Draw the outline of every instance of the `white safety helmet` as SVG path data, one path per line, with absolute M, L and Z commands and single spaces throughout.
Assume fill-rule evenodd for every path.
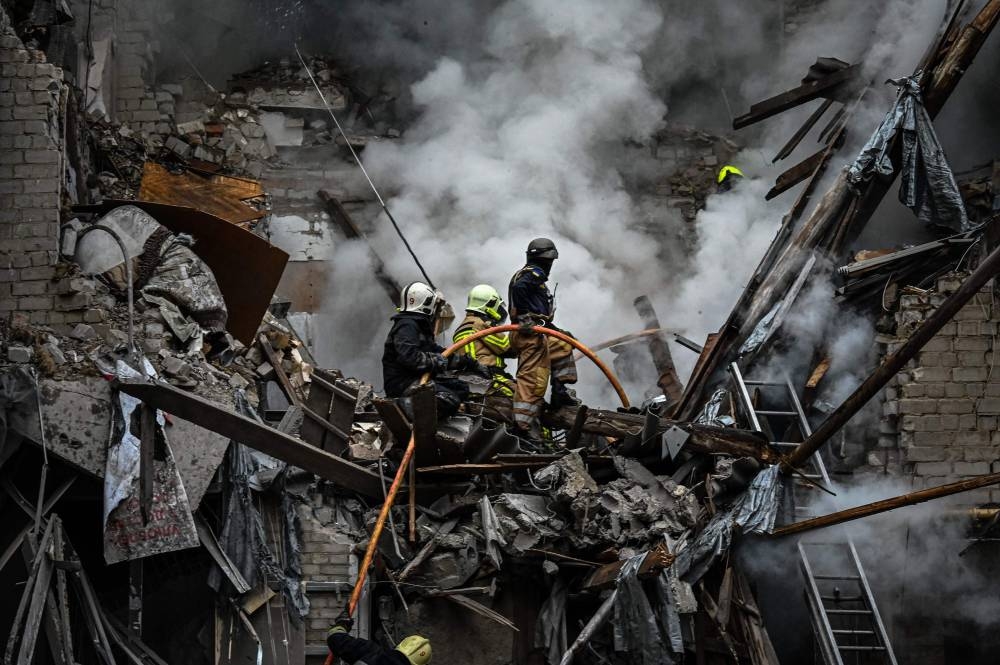
M 437 314 L 438 306 L 441 299 L 440 294 L 428 285 L 422 282 L 413 282 L 402 289 L 400 303 L 400 310 L 404 312 L 414 312 L 433 317 Z

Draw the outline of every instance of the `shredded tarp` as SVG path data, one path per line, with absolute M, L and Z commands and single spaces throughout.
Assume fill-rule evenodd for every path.
M 8 411 L 19 405 L 31 402 L 35 408 L 37 385 L 35 379 L 25 367 L 18 367 L 13 370 L 5 373 L 0 378 L 0 466 L 11 455 L 16 444 L 14 440 L 8 441 Z M 45 436 L 43 431 L 40 436 Z
M 108 449 L 104 481 L 104 508 L 103 512 L 104 556 L 108 564 L 198 546 L 200 542 L 185 490 L 163 429 L 165 421 L 162 411 L 156 411 L 155 426 L 158 434 L 154 452 L 154 482 L 153 503 L 147 520 L 140 514 L 138 491 L 140 467 L 140 436 L 133 429 L 138 423 L 137 411 L 143 402 L 137 398 L 116 390 L 114 402 L 115 412 Z M 155 370 L 144 356 L 142 374 L 121 360 L 116 361 L 115 374 L 120 379 L 156 378 Z
M 731 416 L 725 415 L 719 416 L 722 406 L 730 392 L 724 388 L 718 388 L 706 403 L 694 420 L 695 423 L 714 426 L 727 427 L 734 424 L 734 420 Z
M 286 521 L 283 537 L 295 552 L 288 560 L 285 571 L 281 568 L 268 545 L 262 517 L 255 503 L 257 499 L 251 487 L 251 480 L 261 468 L 268 468 L 271 464 L 265 460 L 263 466 L 259 457 L 260 453 L 254 454 L 245 446 L 233 440 L 228 451 L 226 475 L 229 484 L 222 529 L 218 539 L 224 551 L 250 585 L 255 588 L 264 579 L 281 582 L 287 600 L 297 610 L 289 616 L 300 619 L 309 612 L 309 602 L 300 588 L 301 571 L 300 558 L 294 555 L 301 551 L 301 529 L 294 507 L 284 503 L 282 512 Z M 249 403 L 244 391 L 238 390 L 235 397 L 237 412 L 246 417 L 260 420 Z M 210 571 L 208 584 L 218 592 L 222 589 L 224 576 L 216 567 Z M 289 527 L 288 519 L 294 520 Z
M 847 181 L 853 185 L 869 180 L 877 174 L 887 176 L 893 173 L 892 163 L 888 154 L 897 132 L 902 131 L 902 163 L 899 201 L 914 211 L 921 223 L 945 227 L 960 233 L 968 230 L 970 226 L 956 181 L 934 130 L 933 123 L 922 102 L 919 75 L 887 81 L 900 89 L 897 100 L 847 171 Z
M 495 569 L 500 570 L 501 566 L 501 556 L 500 547 L 505 547 L 507 543 L 500 531 L 500 527 L 496 514 L 488 497 L 484 495 L 479 503 L 480 517 L 485 543 L 485 552 L 487 557 L 493 565 Z
M 655 611 L 638 577 L 638 572 L 646 556 L 643 552 L 628 559 L 619 572 L 617 579 L 617 592 L 615 597 L 613 631 L 615 651 L 629 653 L 629 662 L 638 665 L 668 665 L 676 662 L 671 652 L 675 637 L 675 627 L 671 618 L 663 615 L 662 608 L 673 603 L 671 599 L 662 595 L 667 585 L 657 582 L 655 589 L 660 612 Z
M 568 649 L 566 622 L 566 607 L 568 595 L 568 587 L 566 582 L 561 576 L 555 576 L 549 597 L 540 610 L 536 624 L 534 647 L 545 649 L 547 662 L 554 665 L 560 663 L 563 655 Z
M 731 547 L 734 533 L 738 527 L 740 534 L 765 534 L 772 530 L 780 503 L 781 491 L 780 467 L 771 466 L 759 473 L 748 488 L 726 511 L 717 513 L 696 538 L 678 554 L 673 566 L 681 580 L 694 585 Z

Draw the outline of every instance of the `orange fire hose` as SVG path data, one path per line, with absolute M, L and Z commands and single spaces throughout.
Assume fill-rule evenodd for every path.
M 412 433 L 403 457 L 377 520 L 358 574 L 358 578 L 349 601 L 348 614 L 354 616 L 364 584 L 388 516 L 413 457 L 415 448 L 415 439 Z M 625 408 L 630 406 L 628 398 L 614 373 L 598 358 L 596 354 L 580 342 L 563 332 L 533 325 L 530 330 L 536 333 L 554 337 L 569 344 L 589 358 L 602 372 L 614 388 Z M 517 324 L 506 324 L 489 328 L 475 333 L 454 344 L 443 351 L 442 355 L 446 357 L 473 341 L 492 334 L 522 330 L 524 328 Z M 421 376 L 420 384 L 426 383 L 430 377 L 429 373 Z M 332 665 L 333 659 L 332 654 L 328 654 L 325 665 Z

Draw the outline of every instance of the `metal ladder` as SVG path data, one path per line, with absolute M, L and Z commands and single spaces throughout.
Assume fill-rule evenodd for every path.
M 789 378 L 785 377 L 783 382 L 770 382 L 744 379 L 738 366 L 735 362 L 730 365 L 730 373 L 741 410 L 754 430 L 763 433 L 781 452 L 786 453 L 795 448 L 812 433 L 811 429 L 797 394 Z M 810 508 L 815 492 L 821 491 L 816 485 L 829 489 L 831 482 L 821 456 L 815 453 L 800 471 L 802 475 L 793 475 L 792 502 L 795 519 L 802 519 L 814 516 Z
M 896 665 L 895 657 L 854 544 L 849 540 L 845 542 L 798 542 L 801 569 L 806 581 L 806 598 L 821 660 L 828 665 Z
M 830 543 L 799 542 L 798 547 L 801 568 L 806 582 L 806 598 L 821 660 L 826 665 L 896 665 L 895 657 L 854 544 L 849 541 Z M 778 448 L 791 450 L 812 433 L 795 389 L 787 375 L 782 382 L 746 380 L 735 361 L 729 368 L 739 408 L 754 430 L 762 433 Z M 817 484 L 832 490 L 833 486 L 821 457 L 818 453 L 811 456 L 799 475 L 794 475 L 791 493 L 793 519 L 798 520 L 815 516 L 811 506 L 818 490 Z

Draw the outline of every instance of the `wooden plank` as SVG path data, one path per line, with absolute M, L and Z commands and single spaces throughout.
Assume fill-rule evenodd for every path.
M 0 556 L 0 569 L 1 571 L 20 547 L 22 542 L 34 525 L 32 522 L 23 527 Z M 42 514 L 47 514 L 52 508 L 62 497 L 77 478 L 74 476 L 63 483 L 46 501 L 43 507 Z
M 40 560 L 40 565 L 36 572 L 36 577 L 26 618 L 20 649 L 17 660 L 17 665 L 30 665 L 33 660 L 38 635 L 47 598 L 49 594 L 53 568 L 52 562 L 47 552 L 48 542 L 45 549 L 40 548 L 36 555 L 36 560 Z
M 626 562 L 621 560 L 613 563 L 602 566 L 590 573 L 582 585 L 582 589 L 594 591 L 612 587 L 616 582 L 619 573 Z M 663 543 L 648 551 L 637 573 L 639 577 L 649 577 L 655 575 L 672 564 L 675 557 L 669 551 Z
M 262 333 L 258 335 L 258 342 L 265 354 L 268 361 L 272 366 L 279 384 L 291 404 L 297 406 L 302 406 L 301 399 L 297 392 L 292 385 L 287 375 L 284 371 L 281 365 L 282 360 L 273 347 L 265 334 Z
M 817 98 L 834 96 L 837 88 L 857 77 L 860 73 L 860 68 L 856 63 L 818 80 L 809 82 L 752 105 L 749 112 L 733 120 L 733 129 L 740 129 L 773 116 Z
M 829 157 L 829 152 L 825 146 L 815 153 L 779 175 L 776 179 L 775 184 L 765 195 L 766 200 L 772 199 L 810 177 L 824 160 Z
M 804 123 L 781 149 L 772 160 L 772 163 L 782 160 L 791 154 L 801 141 L 818 121 L 834 103 L 834 99 L 826 99 L 809 117 Z
M 238 414 L 200 397 L 189 394 L 163 382 L 122 380 L 114 382 L 118 389 L 140 399 L 145 403 L 258 450 L 372 498 L 382 499 L 382 488 L 377 474 L 256 421 Z
M 195 524 L 199 539 L 206 550 L 232 585 L 238 595 L 243 595 L 251 590 L 251 586 L 242 575 L 238 568 L 229 558 L 221 547 L 211 529 L 201 516 L 196 513 L 194 516 Z
M 658 376 L 657 383 L 663 394 L 670 402 L 671 407 L 679 402 L 683 393 L 683 386 L 676 371 L 673 359 L 666 338 L 662 333 L 649 336 L 647 342 Z M 657 314 L 647 295 L 641 295 L 634 300 L 634 306 L 643 323 L 645 329 L 661 329 Z
M 376 278 L 392 304 L 397 306 L 402 289 L 402 285 L 391 276 L 382 258 L 377 254 L 366 236 L 356 225 L 350 215 L 338 199 L 325 190 L 319 190 L 318 195 L 323 200 L 332 219 L 349 239 L 356 239 L 363 240 L 367 245 L 372 261 Z
M 413 430 L 415 445 L 415 458 L 426 464 L 449 463 L 443 459 L 436 442 L 437 410 L 434 387 L 428 384 L 424 384 L 415 389 L 410 396 L 412 400 L 414 417 Z
M 267 214 L 265 210 L 258 210 L 243 201 L 264 196 L 264 188 L 258 181 L 214 174 L 204 175 L 189 170 L 174 174 L 156 162 L 145 162 L 138 198 L 143 201 L 192 207 L 212 214 L 233 224 L 248 224 L 263 218 Z
M 22 634 L 22 625 L 33 601 L 35 588 L 39 578 L 39 574 L 46 551 L 51 541 L 54 524 L 50 519 L 39 542 L 37 551 L 29 572 L 11 627 L 4 653 L 4 663 L 12 663 L 15 647 L 19 638 Z
M 405 445 L 408 441 L 410 437 L 411 429 L 410 425 L 406 418 L 394 400 L 382 398 L 373 398 L 373 405 L 392 435 L 395 442 L 401 445 Z
M 143 404 L 140 408 L 140 439 L 139 462 L 139 492 L 140 510 L 144 524 L 149 522 L 154 500 L 154 484 L 155 480 L 154 467 L 154 455 L 157 426 L 155 409 Z

